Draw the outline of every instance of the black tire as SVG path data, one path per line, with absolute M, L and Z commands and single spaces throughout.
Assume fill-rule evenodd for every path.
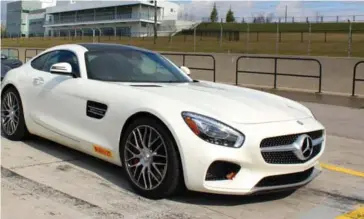
M 140 195 L 147 198 L 152 199 L 162 199 L 176 194 L 181 191 L 184 187 L 183 178 L 183 173 L 177 146 L 172 135 L 171 135 L 169 131 L 161 122 L 154 118 L 148 117 L 142 117 L 135 120 L 127 127 L 121 138 L 120 145 L 120 156 L 123 167 L 123 172 L 127 178 L 129 183 L 135 192 Z M 139 187 L 132 179 L 127 169 L 127 165 L 125 156 L 125 147 L 128 137 L 136 127 L 144 126 L 143 125 L 149 126 L 157 130 L 162 137 L 165 144 L 168 158 L 167 166 L 164 179 L 160 181 L 162 182 L 155 188 L 150 190 L 146 190 Z
M 19 105 L 19 115 L 18 113 L 19 119 L 18 124 L 16 127 L 15 131 L 12 133 L 7 133 L 5 130 L 4 132 L 3 112 L 1 112 L 1 130 L 3 135 L 7 138 L 14 141 L 20 141 L 25 139 L 29 137 L 30 135 L 26 126 L 24 116 L 22 102 L 20 96 L 18 92 L 15 87 L 10 87 L 3 91 L 1 97 L 1 110 L 3 110 L 3 104 L 5 104 L 4 98 L 9 94 L 13 94 L 12 98 L 13 97 L 17 99 L 16 100 Z

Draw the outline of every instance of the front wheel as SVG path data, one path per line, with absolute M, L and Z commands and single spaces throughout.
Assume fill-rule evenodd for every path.
M 7 89 L 2 93 L 1 106 L 1 129 L 6 138 L 16 141 L 23 140 L 29 134 L 25 124 L 25 122 L 21 100 L 17 90 L 13 87 Z
M 182 176 L 179 154 L 178 153 L 176 144 L 172 136 L 166 127 L 154 118 L 145 117 L 136 119 L 133 123 L 128 126 L 127 129 L 122 138 L 120 148 L 121 159 L 123 163 L 123 170 L 127 177 L 130 184 L 137 193 L 147 198 L 156 199 L 165 198 L 173 194 L 179 190 Z

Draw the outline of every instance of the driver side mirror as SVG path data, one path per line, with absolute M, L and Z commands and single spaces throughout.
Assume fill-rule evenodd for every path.
M 189 76 L 190 76 L 191 73 L 189 68 L 185 66 L 181 66 L 180 68 L 183 72 Z
M 56 74 L 72 76 L 74 77 L 74 75 L 72 71 L 72 67 L 69 63 L 63 62 L 59 63 L 57 63 L 52 65 L 50 69 L 50 72 L 54 74 Z

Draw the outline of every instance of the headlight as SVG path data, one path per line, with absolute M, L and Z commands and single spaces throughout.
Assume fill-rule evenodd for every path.
M 245 138 L 243 134 L 229 126 L 223 123 L 211 118 L 198 114 L 190 112 L 182 112 L 182 116 L 184 120 L 188 126 L 197 136 L 206 141 L 213 144 L 224 146 L 237 148 L 241 147 L 244 142 Z

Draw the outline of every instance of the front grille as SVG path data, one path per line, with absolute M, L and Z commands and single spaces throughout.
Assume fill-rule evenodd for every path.
M 271 147 L 275 146 L 292 144 L 300 135 L 305 134 L 309 135 L 312 139 L 316 139 L 321 137 L 323 134 L 323 130 L 317 130 L 319 131 L 315 131 L 306 133 L 290 134 L 292 135 L 279 136 L 267 138 L 263 139 L 260 145 L 261 148 Z
M 264 159 L 267 163 L 274 164 L 301 164 L 306 162 L 310 160 L 319 154 L 321 150 L 321 143 L 313 148 L 313 152 L 311 156 L 306 160 L 302 160 L 298 159 L 296 155 L 291 151 L 275 152 L 262 152 L 262 155 Z
M 308 159 L 304 160 L 299 159 L 294 153 L 293 151 L 283 151 L 265 152 L 261 152 L 263 158 L 267 163 L 272 164 L 301 164 L 306 162 L 317 156 L 320 152 L 322 147 L 322 143 L 318 145 L 314 146 L 312 155 Z M 294 134 L 289 135 L 272 137 L 263 139 L 260 145 L 260 148 L 266 148 L 280 146 L 289 145 L 295 142 L 298 137 L 303 134 L 307 134 L 314 140 L 322 137 L 324 133 L 323 129 L 311 132 Z
M 314 168 L 313 167 L 309 169 L 301 172 L 300 172 L 288 174 L 278 175 L 266 177 L 261 180 L 257 183 L 256 187 L 263 187 L 276 186 L 293 184 L 302 182 L 309 178 L 313 172 Z

